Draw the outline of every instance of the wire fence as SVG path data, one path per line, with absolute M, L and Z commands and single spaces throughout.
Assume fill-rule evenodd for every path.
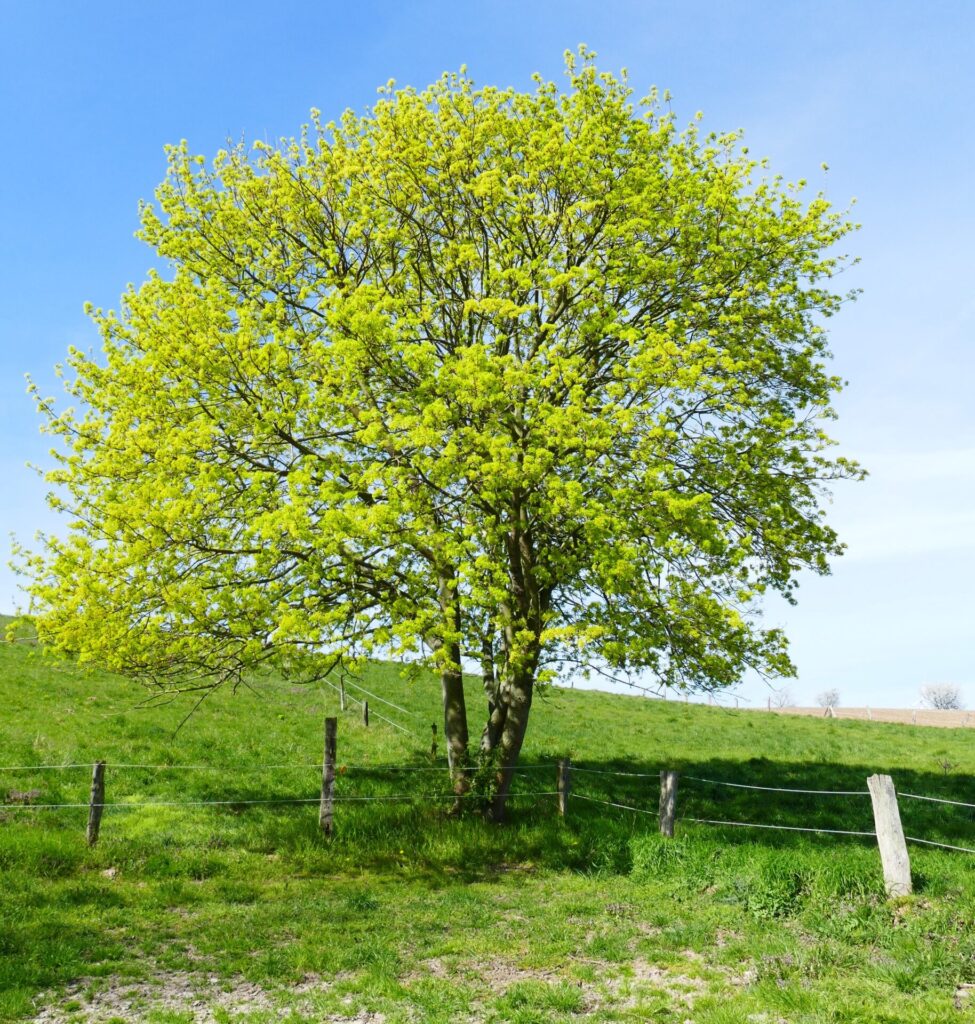
M 840 827 L 834 824 L 818 823 L 785 823 L 778 821 L 747 820 L 736 817 L 721 817 L 689 811 L 686 805 L 696 801 L 693 794 L 689 802 L 686 797 L 684 811 L 675 819 L 681 824 L 693 824 L 724 828 L 758 829 L 791 833 L 860 838 L 879 840 L 878 828 Z M 803 798 L 803 805 L 792 805 L 796 813 L 809 813 L 805 798 L 859 798 L 872 796 L 871 791 L 848 788 L 814 788 L 805 786 L 766 785 L 755 782 L 743 782 L 697 775 L 680 775 L 681 782 L 695 782 L 701 785 L 745 793 L 766 794 Z M 573 798 L 589 803 L 651 817 L 662 818 L 662 808 L 643 807 L 623 799 L 573 791 Z M 600 781 L 618 780 L 624 786 L 634 779 L 650 778 L 659 773 L 587 768 L 582 765 L 574 765 L 572 771 L 599 777 Z M 944 842 L 921 836 L 904 834 L 903 841 L 945 851 L 975 854 L 975 847 L 955 842 Z M 966 801 L 902 792 L 897 797 L 950 808 L 975 809 L 975 804 Z M 940 817 L 939 825 L 947 823 Z M 700 803 L 699 793 L 696 802 Z
M 0 810 L 19 812 L 70 809 L 92 809 L 130 812 L 157 808 L 252 807 L 287 807 L 322 803 L 323 796 L 261 796 L 216 794 L 212 797 L 177 799 L 138 799 L 70 798 L 41 801 L 40 789 L 21 793 L 10 790 Z M 431 779 L 434 788 L 420 786 L 411 792 L 363 793 L 332 793 L 329 802 L 339 805 L 415 804 L 435 806 L 458 800 L 450 784 L 436 789 L 437 775 L 446 781 L 453 775 L 485 771 L 485 766 L 467 765 L 452 774 L 446 764 L 336 763 L 333 767 L 340 776 L 382 781 L 382 776 L 403 779 L 413 775 Z M 661 778 L 664 772 L 590 767 L 572 764 L 571 776 L 603 787 L 603 791 L 571 789 L 571 798 L 585 803 L 659 819 L 663 807 L 639 806 L 647 794 L 643 788 L 645 780 Z M 842 823 L 749 820 L 738 814 L 718 816 L 713 813 L 723 802 L 693 789 L 676 818 L 678 824 L 879 839 L 879 828 L 837 827 Z M 320 760 L 250 764 L 112 762 L 109 770 L 157 773 L 232 772 L 236 775 L 292 771 L 322 771 Z M 791 805 L 795 814 L 810 814 L 808 797 L 860 798 L 873 795 L 869 789 L 813 788 L 798 786 L 777 786 L 683 774 L 680 781 L 740 793 L 767 793 L 804 799 L 802 805 Z M 563 815 L 569 799 L 568 762 L 545 762 L 517 766 L 511 773 L 526 780 L 538 777 L 535 773 L 559 771 L 556 789 L 532 787 L 511 791 L 507 799 L 541 801 L 557 796 Z M 64 763 L 0 765 L 0 773 L 38 773 L 94 770 L 101 762 L 73 761 Z M 975 854 L 975 846 L 904 833 L 903 841 L 941 850 Z M 975 809 L 975 803 L 913 792 L 899 792 L 898 798 L 948 808 Z M 624 796 L 606 789 L 617 785 L 630 788 Z M 816 813 L 829 813 L 816 806 Z

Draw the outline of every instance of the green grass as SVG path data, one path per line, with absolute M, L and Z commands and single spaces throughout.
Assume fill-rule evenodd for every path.
M 30 1018 L 44 1005 L 57 1006 L 62 1020 L 192 1021 L 194 997 L 208 1003 L 217 1021 L 555 1021 L 765 1022 L 951 1022 L 975 1019 L 963 985 L 975 983 L 975 856 L 911 847 L 916 896 L 893 904 L 883 897 L 879 859 L 872 839 L 680 824 L 675 841 L 659 838 L 654 817 L 573 798 L 567 820 L 557 818 L 553 797 L 556 758 L 570 756 L 577 768 L 650 773 L 648 778 L 573 771 L 574 793 L 655 810 L 658 768 L 681 770 L 680 816 L 857 830 L 872 828 L 868 798 L 806 796 L 721 787 L 689 777 L 799 788 L 863 790 L 869 773 L 890 772 L 901 790 L 971 801 L 975 751 L 969 732 L 741 712 L 560 689 L 537 701 L 508 825 L 445 817 L 444 771 L 391 772 L 380 765 L 430 767 L 430 723 L 440 720 L 436 680 L 406 683 L 392 666 L 375 666 L 361 683 L 409 710 L 409 716 L 370 699 L 371 706 L 409 730 L 405 734 L 375 718 L 366 730 L 355 707 L 340 716 L 338 797 L 414 794 L 423 801 L 339 803 L 333 840 L 322 840 L 315 803 L 266 805 L 243 801 L 315 799 L 319 783 L 323 716 L 338 713 L 335 692 L 262 678 L 237 694 L 217 693 L 174 735 L 189 703 L 140 710 L 141 689 L 124 680 L 43 658 L 26 644 L 0 645 L 0 766 L 108 761 L 106 801 L 128 805 L 150 801 L 235 800 L 220 806 L 108 808 L 97 848 L 85 847 L 85 809 L 23 810 L 1 805 L 9 790 L 40 789 L 43 803 L 86 801 L 88 769 L 0 772 L 0 1021 Z M 975 819 L 966 809 L 901 800 L 907 834 L 975 846 Z M 123 769 L 121 763 L 208 765 L 207 771 Z M 269 772 L 254 765 L 295 765 Z

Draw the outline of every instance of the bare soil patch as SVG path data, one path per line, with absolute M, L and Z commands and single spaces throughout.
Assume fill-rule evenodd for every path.
M 332 983 L 317 976 L 308 976 L 296 985 L 285 988 L 269 989 L 240 977 L 227 979 L 212 975 L 183 972 L 158 972 L 151 981 L 114 976 L 97 979 L 81 979 L 59 993 L 46 993 L 38 997 L 39 1011 L 31 1020 L 35 1024 L 101 1024 L 120 1019 L 132 1024 L 146 1021 L 151 1013 L 163 1011 L 188 1015 L 195 1024 L 215 1024 L 227 1014 L 241 1016 L 261 1012 L 276 1012 L 286 1009 L 306 1013 L 314 1013 L 314 995 L 326 992 Z M 384 1017 L 380 1014 L 350 1012 L 346 1015 L 316 1014 L 316 1019 L 331 1024 L 382 1024 Z

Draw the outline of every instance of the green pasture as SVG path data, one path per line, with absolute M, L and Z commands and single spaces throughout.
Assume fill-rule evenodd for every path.
M 0 771 L 0 1021 L 311 1022 L 315 1021 L 432 1022 L 652 1021 L 701 1024 L 975 1021 L 975 855 L 911 846 L 916 895 L 896 903 L 885 900 L 877 851 L 871 838 L 679 823 L 674 841 L 659 838 L 653 814 L 614 808 L 599 800 L 655 811 L 660 768 L 681 770 L 678 817 L 857 831 L 872 829 L 869 798 L 770 792 L 720 784 L 863 792 L 868 774 L 890 772 L 900 791 L 974 802 L 975 748 L 967 731 L 778 716 L 558 688 L 538 697 L 507 825 L 448 817 L 444 761 L 430 758 L 431 724 L 440 718 L 437 680 L 405 681 L 394 666 L 376 665 L 348 689 L 400 728 L 373 716 L 367 729 L 355 703 L 343 714 L 329 686 L 299 687 L 269 676 L 210 698 L 176 731 L 192 705 L 189 698 L 147 709 L 137 684 L 46 658 L 28 644 L 0 644 L 0 766 L 108 763 L 106 809 L 97 847 L 86 848 L 84 807 L 25 808 L 10 801 L 33 789 L 35 804 L 85 803 L 90 780 L 89 768 Z M 972 809 L 901 799 L 905 831 L 918 838 L 975 847 Z M 339 715 L 336 836 L 324 841 L 316 821 L 324 715 Z M 553 791 L 559 757 L 571 757 L 573 795 L 566 820 L 558 818 Z M 480 729 L 480 701 L 471 710 L 471 730 Z

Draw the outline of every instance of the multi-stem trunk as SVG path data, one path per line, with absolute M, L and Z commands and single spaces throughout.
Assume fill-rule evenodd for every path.
M 509 528 L 505 536 L 510 600 L 498 603 L 502 621 L 501 637 L 504 657 L 497 688 L 497 701 L 489 710 L 489 718 L 482 737 L 481 752 L 490 751 L 496 772 L 486 812 L 489 819 L 499 822 L 503 820 L 516 764 L 523 744 L 532 702 L 534 684 L 541 653 L 540 640 L 544 618 L 550 598 L 550 591 L 539 586 L 536 574 L 536 555 L 527 510 L 517 495 Z M 525 643 L 525 632 L 533 639 Z

